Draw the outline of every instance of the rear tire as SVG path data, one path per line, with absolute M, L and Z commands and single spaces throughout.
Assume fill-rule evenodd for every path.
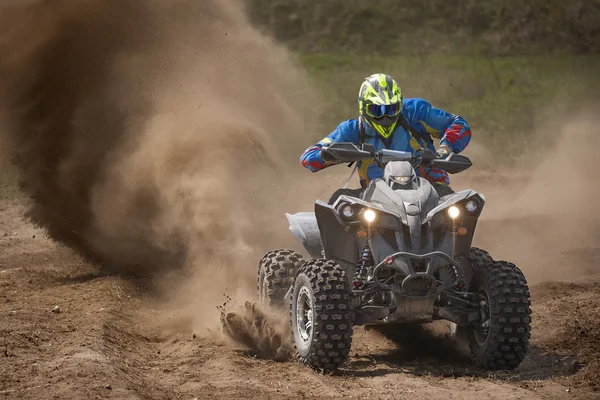
M 292 331 L 297 357 L 300 362 L 307 364 L 316 369 L 329 372 L 334 371 L 347 361 L 352 342 L 354 316 L 351 307 L 350 294 L 344 269 L 334 261 L 322 260 L 313 260 L 303 265 L 298 272 L 292 293 L 291 308 L 291 319 Z
M 261 303 L 272 307 L 285 307 L 286 299 L 285 297 L 288 291 L 293 284 L 296 273 L 298 269 L 304 262 L 303 256 L 293 250 L 285 249 L 279 249 L 268 252 L 259 262 L 257 284 L 258 295 Z
M 481 294 L 481 302 L 485 302 L 481 309 L 484 316 L 484 322 L 477 327 L 468 327 L 467 336 L 472 356 L 476 363 L 481 367 L 487 370 L 512 370 L 518 367 L 525 357 L 529 346 L 531 315 L 529 290 L 526 279 L 520 269 L 513 264 L 505 261 L 497 261 L 477 267 L 468 291 Z
M 474 269 L 478 267 L 490 264 L 494 262 L 494 261 L 490 254 L 485 250 L 475 247 L 471 247 L 469 254 L 469 260 L 471 265 Z

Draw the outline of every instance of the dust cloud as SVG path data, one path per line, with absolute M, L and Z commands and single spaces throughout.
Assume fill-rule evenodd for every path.
M 147 275 L 177 270 L 188 284 L 170 285 L 174 280 L 158 280 L 159 289 L 168 293 L 197 319 L 218 321 L 217 305 L 225 290 L 247 292 L 254 282 L 259 249 L 288 227 L 283 212 L 296 204 L 289 167 L 299 168 L 296 161 L 309 131 L 309 86 L 293 58 L 250 26 L 239 4 L 232 0 L 187 1 L 131 0 L 112 2 L 96 0 L 43 0 L 37 1 L 0 3 L 0 115 L 3 151 L 17 152 L 23 189 L 31 198 L 28 218 L 48 231 L 52 238 L 68 245 L 107 268 Z M 275 224 L 273 215 L 281 216 Z
M 596 165 L 596 152 L 600 145 L 599 129 L 600 119 L 593 103 L 588 103 L 587 110 L 568 115 L 556 115 L 538 126 L 530 147 L 513 165 L 497 167 L 493 172 L 484 172 L 473 170 L 453 179 L 456 189 L 472 188 L 486 195 L 487 204 L 477 229 L 475 243 L 491 252 L 494 258 L 508 260 L 518 265 L 524 272 L 531 284 L 555 280 L 580 280 L 591 274 L 600 274 L 600 214 L 597 210 L 597 199 L 600 194 L 600 185 L 595 175 Z M 473 149 L 475 159 L 479 149 Z

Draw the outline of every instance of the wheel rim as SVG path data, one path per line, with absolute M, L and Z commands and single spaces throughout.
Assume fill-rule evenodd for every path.
M 268 282 L 263 275 L 262 281 L 260 294 L 259 299 L 261 304 L 264 305 L 269 305 L 268 290 Z
M 482 322 L 476 326 L 473 333 L 475 340 L 479 346 L 484 346 L 488 340 L 490 335 L 491 327 L 491 312 L 489 302 L 489 298 L 486 292 L 481 291 L 480 294 L 480 298 L 479 302 L 480 306 L 481 320 Z
M 451 338 L 455 338 L 457 335 L 457 331 L 458 327 L 456 323 L 449 321 L 447 321 L 447 324 L 449 335 Z
M 297 297 L 296 307 L 297 333 L 301 341 L 306 345 L 310 342 L 313 330 L 313 306 L 312 297 L 309 289 L 305 285 L 300 290 Z

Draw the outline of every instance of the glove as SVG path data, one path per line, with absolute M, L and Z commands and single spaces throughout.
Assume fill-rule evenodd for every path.
M 432 151 L 428 149 L 423 149 L 422 153 L 421 154 L 422 162 L 421 160 L 422 165 L 427 166 L 429 166 L 436 157 L 437 159 L 437 154 Z
M 436 153 L 428 149 L 422 149 L 416 152 L 413 156 L 411 163 L 415 169 L 422 165 L 427 167 L 436 157 Z
M 452 154 L 452 152 L 450 148 L 446 145 L 442 145 L 437 149 L 436 154 L 436 158 L 439 159 L 445 159 Z
M 410 161 L 411 164 L 414 169 L 416 170 L 420 167 L 421 163 L 421 156 L 418 154 L 413 154 L 412 158 Z

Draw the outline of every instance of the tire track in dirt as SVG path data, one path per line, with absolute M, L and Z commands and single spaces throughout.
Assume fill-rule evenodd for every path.
M 88 265 L 66 248 L 44 253 L 46 257 L 33 264 L 26 254 L 23 266 L 0 276 L 1 295 L 0 306 L 0 333 L 5 345 L 4 363 L 6 370 L 0 377 L 0 389 L 7 397 L 13 395 L 17 398 L 45 398 L 49 394 L 57 398 L 74 399 L 83 397 L 102 398 L 116 371 L 102 350 L 101 326 L 106 317 L 106 311 L 115 305 L 115 299 L 122 291 L 118 278 L 98 275 L 96 270 Z M 0 257 L 3 263 L 16 259 Z

